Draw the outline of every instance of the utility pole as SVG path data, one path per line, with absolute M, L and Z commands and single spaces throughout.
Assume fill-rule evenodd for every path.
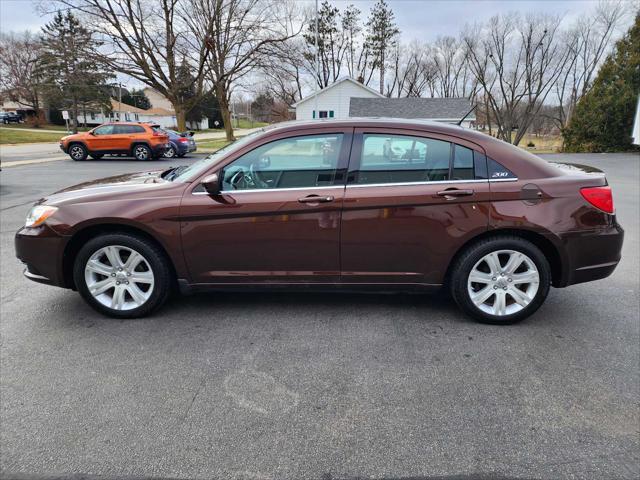
M 320 83 L 319 60 L 319 47 L 318 16 L 318 0 L 315 0 L 315 60 L 316 74 L 318 78 L 318 82 L 316 84 L 316 88 L 314 106 L 314 118 L 319 118 L 318 103 L 319 87 Z
M 122 118 L 121 108 L 122 104 L 122 84 L 123 83 L 119 82 L 119 99 L 118 112 L 119 122 Z

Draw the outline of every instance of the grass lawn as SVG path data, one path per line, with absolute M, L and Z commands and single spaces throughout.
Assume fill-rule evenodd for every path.
M 67 131 L 65 125 L 44 124 L 37 127 L 30 126 L 30 125 L 25 123 L 17 124 L 12 123 L 5 126 L 6 128 L 19 129 L 33 129 L 50 130 L 54 130 L 63 132 Z M 79 127 L 78 131 L 87 131 L 95 127 Z M 1 128 L 5 127 L 0 127 Z
M 42 132 L 21 131 L 17 129 L 0 128 L 0 144 L 40 143 L 51 142 L 58 142 L 65 132 L 61 132 L 61 134 Z
M 197 144 L 198 152 L 211 153 L 216 151 L 231 143 L 225 139 L 214 139 L 212 140 L 206 140 L 198 141 Z

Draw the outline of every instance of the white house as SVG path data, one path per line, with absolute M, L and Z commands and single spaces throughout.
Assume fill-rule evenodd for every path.
M 349 111 L 351 98 L 386 98 L 382 94 L 350 77 L 345 77 L 317 92 L 302 99 L 293 105 L 295 109 L 297 120 L 307 120 L 317 118 L 328 118 L 345 119 L 349 117 Z
M 157 107 L 145 110 L 111 99 L 112 112 L 108 113 L 96 110 L 89 110 L 79 113 L 79 124 L 98 125 L 103 123 L 116 121 L 131 122 L 151 122 L 159 125 L 165 128 L 175 128 L 177 124 L 175 113 L 173 110 Z M 189 122 L 188 128 L 201 129 L 208 129 L 208 119 L 205 118 L 199 122 Z

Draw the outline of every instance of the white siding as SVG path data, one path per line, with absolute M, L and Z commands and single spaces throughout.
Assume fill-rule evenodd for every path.
M 367 98 L 379 98 L 379 96 L 360 86 L 350 81 L 345 81 L 333 87 L 321 90 L 317 97 L 317 110 L 334 111 L 334 118 L 339 119 L 344 119 L 349 118 L 349 112 L 350 100 L 352 97 Z M 313 119 L 313 111 L 316 106 L 316 97 L 311 96 L 296 106 L 296 120 L 306 120 Z M 315 117 L 318 118 L 318 113 Z

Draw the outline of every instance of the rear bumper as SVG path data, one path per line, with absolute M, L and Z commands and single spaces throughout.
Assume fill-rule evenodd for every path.
M 62 236 L 46 225 L 35 228 L 23 228 L 16 233 L 14 241 L 17 258 L 25 264 L 24 275 L 31 280 L 45 284 L 63 287 L 67 287 L 64 277 L 62 263 L 64 250 L 68 237 Z
M 610 226 L 604 229 L 593 231 L 582 231 L 568 232 L 561 235 L 562 242 L 565 250 L 567 261 L 567 268 L 563 269 L 565 273 L 558 287 L 562 287 L 601 279 L 610 276 L 617 266 L 621 258 L 621 254 L 624 237 L 624 229 L 615 222 Z

